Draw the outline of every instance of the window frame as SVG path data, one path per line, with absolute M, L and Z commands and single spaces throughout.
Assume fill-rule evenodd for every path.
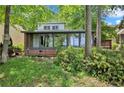
M 58 30 L 59 26 L 57 24 L 56 26 L 52 26 L 52 30 Z
M 44 26 L 44 30 L 50 30 L 50 26 Z

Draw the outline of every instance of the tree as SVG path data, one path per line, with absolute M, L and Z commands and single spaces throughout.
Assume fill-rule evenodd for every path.
M 37 5 L 39 6 L 31 5 L 27 6 L 23 5 L 20 5 L 16 6 L 12 6 L 11 9 L 11 25 L 15 27 L 14 25 L 16 24 L 17 25 L 22 26 L 24 30 L 31 31 L 37 30 L 36 29 L 37 27 L 40 22 L 45 22 L 50 21 L 53 17 L 52 18 L 53 14 L 53 13 L 47 6 L 43 6 Z
M 84 28 L 85 21 L 83 20 L 85 20 L 84 15 L 84 8 L 86 7 L 79 5 L 64 5 L 62 6 L 58 6 L 58 8 L 59 12 L 57 13 L 58 17 L 59 22 L 60 21 L 62 21 L 66 22 L 66 27 L 70 29 L 79 29 L 80 27 L 80 29 Z
M 101 6 L 97 6 L 97 21 L 96 34 L 96 45 L 97 47 L 101 47 Z
M 123 29 L 124 27 L 124 15 L 123 18 L 120 23 L 118 28 L 121 29 Z
M 8 47 L 10 39 L 9 32 L 10 16 L 10 14 L 11 6 L 9 5 L 7 5 L 5 11 L 5 18 L 4 31 L 4 38 L 3 43 L 2 56 L 1 63 L 6 63 L 7 62 L 8 54 Z
M 30 31 L 34 31 L 37 27 L 38 23 L 43 22 L 51 21 L 52 18 L 53 20 L 53 15 L 54 15 L 52 11 L 46 6 L 36 5 L 38 6 L 34 5 L 27 5 L 29 6 L 23 5 L 15 5 L 11 6 L 11 14 L 10 25 L 17 29 L 18 31 L 18 27 L 17 25 L 21 26 L 24 30 Z M 0 22 L 1 24 L 5 22 L 4 21 L 5 15 L 4 14 L 5 6 L 0 6 Z
M 85 56 L 87 57 L 91 55 L 91 38 L 92 24 L 92 19 L 91 10 L 91 6 L 90 5 L 86 5 L 85 10 L 85 14 L 86 12 L 85 17 L 85 26 L 86 24 L 85 29 L 86 29 L 85 32 L 86 30 L 85 43 Z

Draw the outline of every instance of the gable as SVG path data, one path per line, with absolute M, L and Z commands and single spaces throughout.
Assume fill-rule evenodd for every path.
M 16 29 L 11 26 L 10 27 L 10 35 L 13 41 L 13 44 L 16 45 L 20 44 L 24 44 L 24 34 L 19 31 L 22 29 L 18 30 Z M 0 37 L 0 42 L 3 42 L 3 35 L 4 29 L 4 25 L 0 25 L 0 34 L 1 32 Z M 20 28 L 19 26 L 18 28 Z
M 124 29 L 122 29 L 116 34 L 124 34 Z

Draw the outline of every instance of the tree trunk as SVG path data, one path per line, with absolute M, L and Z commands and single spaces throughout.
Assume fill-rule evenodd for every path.
M 101 6 L 97 6 L 97 22 L 96 35 L 96 45 L 97 47 L 101 47 Z
M 91 41 L 91 37 L 92 23 L 92 19 L 91 10 L 91 6 L 90 5 L 86 5 L 86 9 L 85 7 L 86 12 L 84 13 L 86 13 L 85 17 L 86 21 L 85 26 L 86 24 L 85 29 L 86 33 L 85 38 L 85 56 L 87 57 L 91 55 L 91 46 L 92 48 Z
M 1 63 L 6 63 L 7 62 L 8 54 L 8 47 L 10 39 L 9 34 L 9 30 L 10 16 L 10 10 L 11 6 L 9 5 L 6 6 L 5 14 L 5 18 L 4 31 L 4 36 L 3 40 L 4 38 L 3 43 L 2 56 Z

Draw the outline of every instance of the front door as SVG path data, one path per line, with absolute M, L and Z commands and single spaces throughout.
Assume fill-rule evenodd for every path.
M 40 48 L 45 48 L 49 47 L 49 35 L 40 35 L 40 41 L 39 39 Z

